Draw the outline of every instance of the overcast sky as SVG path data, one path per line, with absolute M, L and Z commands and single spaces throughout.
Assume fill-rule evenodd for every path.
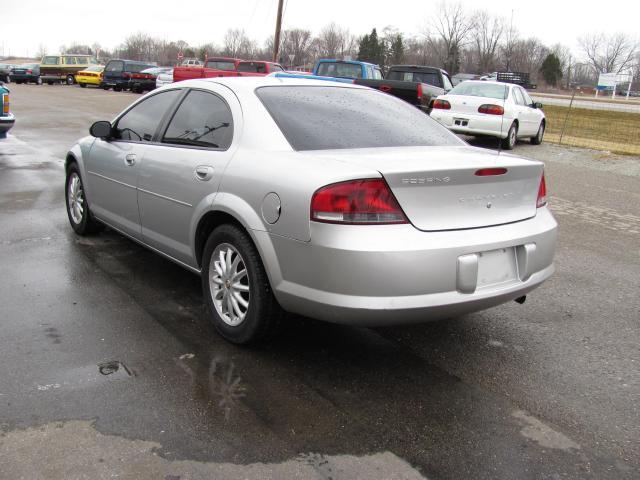
M 35 56 L 40 42 L 46 46 L 48 53 L 56 53 L 61 45 L 76 42 L 91 44 L 97 42 L 109 49 L 119 44 L 127 35 L 140 31 L 171 40 L 182 39 L 193 45 L 209 42 L 221 43 L 227 28 L 242 28 L 261 44 L 274 30 L 277 0 L 146 0 L 116 1 L 108 2 L 92 0 L 0 0 L 0 55 Z M 606 3 L 578 2 L 563 0 L 461 0 L 469 10 L 484 9 L 510 19 L 513 10 L 513 23 L 523 37 L 536 36 L 546 44 L 564 43 L 578 54 L 577 38 L 589 31 L 620 31 L 640 36 L 640 0 L 624 0 Z M 380 30 L 387 26 L 394 26 L 409 37 L 424 32 L 430 18 L 436 11 L 438 0 L 286 0 L 283 28 L 302 27 L 317 33 L 325 24 L 334 21 L 360 36 L 375 27 Z

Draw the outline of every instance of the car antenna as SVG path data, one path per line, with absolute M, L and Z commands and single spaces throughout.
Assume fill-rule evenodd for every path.
M 502 106 L 503 110 L 501 116 L 501 128 L 500 132 L 501 134 L 503 130 L 504 120 L 504 116 L 506 103 L 506 99 L 508 91 L 507 89 L 507 85 L 503 85 L 504 89 L 503 96 L 503 104 Z M 498 153 L 500 156 L 502 149 L 502 141 L 501 137 L 498 137 Z

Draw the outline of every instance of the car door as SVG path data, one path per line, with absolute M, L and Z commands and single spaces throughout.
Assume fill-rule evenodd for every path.
M 544 113 L 539 109 L 534 107 L 534 103 L 533 101 L 526 91 L 527 90 L 522 89 L 522 94 L 526 104 L 528 108 L 527 112 L 531 123 L 531 131 L 532 136 L 537 134 L 539 127 L 541 122 L 544 117 Z
M 519 87 L 514 86 L 512 89 L 513 103 L 513 107 L 515 111 L 515 115 L 514 117 L 518 119 L 519 126 L 518 127 L 518 136 L 520 137 L 528 135 L 530 128 L 530 120 L 528 119 L 527 112 L 528 107 L 527 107 L 523 96 Z
M 179 90 L 170 90 L 150 96 L 135 104 L 114 122 L 112 138 L 95 140 L 85 164 L 87 175 L 88 195 L 92 210 L 97 217 L 114 227 L 135 238 L 141 238 L 140 219 L 137 200 L 137 187 L 138 177 L 145 150 L 155 134 L 163 118 L 179 95 Z
M 172 257 L 191 266 L 197 266 L 192 249 L 193 241 L 191 235 L 194 224 L 201 214 L 208 209 L 218 189 L 221 177 L 236 148 L 233 139 L 238 135 L 241 112 L 239 103 L 226 87 L 213 85 L 211 90 L 189 89 L 163 130 L 159 143 L 148 146 L 140 173 L 138 199 L 141 217 L 143 241 Z

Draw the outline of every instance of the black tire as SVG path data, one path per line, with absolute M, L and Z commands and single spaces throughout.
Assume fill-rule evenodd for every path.
M 42 79 L 39 77 L 38 77 L 35 82 L 38 85 L 42 85 L 43 83 Z
M 24 83 L 20 80 L 19 80 L 14 83 L 18 84 L 20 84 Z
M 53 85 L 54 82 L 52 81 L 47 81 L 48 86 L 49 85 Z
M 546 125 L 544 121 L 540 124 L 537 134 L 533 137 L 531 137 L 531 144 L 535 145 L 539 145 L 543 142 L 543 138 L 545 131 Z
M 204 250 L 202 264 L 202 278 L 203 296 L 208 307 L 213 324 L 219 334 L 229 341 L 236 344 L 256 344 L 267 339 L 272 334 L 282 318 L 283 312 L 274 296 L 266 273 L 258 252 L 250 237 L 242 228 L 233 224 L 223 224 L 213 230 L 206 243 Z M 233 326 L 223 319 L 215 306 L 212 288 L 214 275 L 210 271 L 212 257 L 217 248 L 225 248 L 231 246 L 240 255 L 240 262 L 246 270 L 246 275 L 248 290 L 244 298 L 249 302 L 243 320 L 238 324 Z M 221 293 L 223 288 L 227 289 L 233 283 L 225 281 L 226 287 L 220 287 Z
M 98 232 L 102 229 L 102 225 L 95 220 L 90 210 L 85 197 L 83 183 L 79 168 L 76 163 L 72 163 L 69 167 L 67 172 L 65 184 L 65 201 L 68 218 L 72 228 L 77 234 L 83 236 Z M 81 214 L 77 215 L 73 213 L 70 207 L 70 189 L 72 180 L 77 177 L 80 184 L 80 188 L 83 208 Z M 80 218 L 74 218 L 75 215 Z
M 82 88 L 86 88 L 87 86 L 87 84 L 83 83 L 79 83 L 79 86 Z
M 515 146 L 517 142 L 517 132 L 518 130 L 517 125 L 514 121 L 511 126 L 509 130 L 506 138 L 501 140 L 502 148 L 506 150 L 512 150 Z
M 66 80 L 66 84 L 69 85 L 73 85 L 75 83 L 75 79 L 73 75 L 67 75 Z

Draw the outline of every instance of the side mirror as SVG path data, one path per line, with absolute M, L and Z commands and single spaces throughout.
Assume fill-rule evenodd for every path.
M 107 139 L 111 137 L 112 131 L 112 127 L 110 122 L 106 121 L 97 121 L 91 125 L 89 131 L 92 136 L 98 138 Z
M 532 105 L 533 108 L 537 109 L 541 109 L 543 108 L 543 104 L 540 102 L 534 102 Z

